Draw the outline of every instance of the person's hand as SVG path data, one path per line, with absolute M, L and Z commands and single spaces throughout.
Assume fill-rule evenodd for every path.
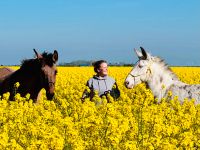
M 85 98 L 82 97 L 81 100 L 83 104 L 85 102 Z
M 106 92 L 105 90 L 104 95 L 110 94 L 111 91 L 109 90 L 107 91 Z

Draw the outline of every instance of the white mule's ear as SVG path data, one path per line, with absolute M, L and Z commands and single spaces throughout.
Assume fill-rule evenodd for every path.
M 143 47 L 140 47 L 143 57 L 140 59 L 149 60 L 151 59 L 151 55 L 147 52 L 145 50 Z
M 147 58 L 147 54 L 143 47 L 140 47 L 141 51 L 142 51 L 143 59 L 146 60 Z
M 151 58 L 151 55 L 149 53 L 145 51 L 143 47 L 140 47 L 141 51 L 141 52 L 136 49 L 134 49 L 136 54 L 140 60 L 141 59 L 146 60 Z
M 141 59 L 143 56 L 141 52 L 134 48 L 134 50 L 139 59 Z

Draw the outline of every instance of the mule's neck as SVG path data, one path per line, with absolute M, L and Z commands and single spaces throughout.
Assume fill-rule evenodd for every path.
M 158 64 L 154 63 L 150 68 L 151 71 L 150 76 L 147 82 L 147 86 L 150 88 L 154 95 L 154 97 L 158 98 L 159 100 L 164 97 L 165 97 L 170 87 L 175 84 L 184 84 L 176 78 L 175 74 L 166 67 Z
M 18 69 L 14 74 L 13 72 L 12 79 L 15 82 L 19 82 L 20 84 L 18 91 L 21 95 L 21 96 L 25 96 L 28 92 L 30 94 L 30 98 L 34 100 L 35 98 L 36 100 L 39 92 L 42 88 L 39 74 L 35 72 L 36 71 L 30 69 L 24 70 L 20 68 L 21 69 Z

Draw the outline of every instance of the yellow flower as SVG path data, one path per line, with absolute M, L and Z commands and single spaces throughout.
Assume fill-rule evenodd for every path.
M 20 85 L 20 83 L 18 82 L 17 83 L 16 81 L 15 86 L 17 89 Z
M 10 92 L 2 95 L 0 102 L 0 149 L 56 149 L 60 150 L 65 149 L 75 149 L 79 150 L 84 149 L 172 149 L 198 149 L 200 146 L 199 134 L 200 136 L 200 105 L 194 105 L 194 100 L 191 101 L 187 99 L 181 105 L 177 97 L 171 98 L 172 92 L 167 92 L 170 98 L 169 102 L 163 99 L 162 103 L 156 103 L 152 92 L 143 84 L 138 85 L 132 89 L 127 89 L 124 85 L 124 80 L 131 69 L 130 67 L 109 67 L 110 75 L 116 79 L 121 93 L 120 97 L 116 102 L 109 94 L 100 98 L 96 90 L 94 99 L 86 98 L 84 103 L 80 99 L 82 93 L 85 89 L 90 93 L 90 89 L 85 84 L 88 78 L 92 76 L 94 72 L 92 67 L 58 67 L 59 73 L 57 76 L 55 88 L 55 98 L 51 101 L 47 100 L 45 88 L 41 90 L 40 104 L 33 103 L 33 100 L 29 100 L 31 94 L 27 94 L 26 97 L 21 97 L 19 93 L 15 95 L 16 101 L 9 101 Z M 172 69 L 177 74 L 181 81 L 191 84 L 200 83 L 200 68 L 188 67 L 173 67 Z M 15 87 L 20 87 L 17 82 Z M 162 89 L 166 88 L 163 84 Z M 14 69 L 18 69 L 16 66 Z

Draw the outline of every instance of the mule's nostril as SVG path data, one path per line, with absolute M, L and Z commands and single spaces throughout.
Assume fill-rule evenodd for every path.
M 48 100 L 52 100 L 54 96 L 54 93 L 46 93 L 47 98 Z
M 125 81 L 125 85 L 128 85 L 130 83 L 127 81 Z

